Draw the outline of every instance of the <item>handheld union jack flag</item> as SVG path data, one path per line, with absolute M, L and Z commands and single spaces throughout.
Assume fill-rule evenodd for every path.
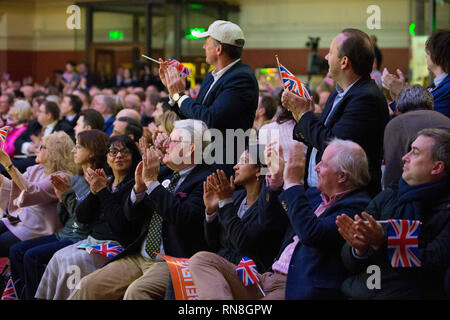
M 175 67 L 180 73 L 180 76 L 184 76 L 187 77 L 191 74 L 191 70 L 185 66 L 177 60 L 173 58 L 170 58 L 167 62 L 168 65 L 171 66 Z
M 421 267 L 421 262 L 418 256 L 418 236 L 420 232 L 420 221 L 416 220 L 398 220 L 390 219 L 388 227 L 388 252 L 392 267 L 396 268 L 401 267 Z
M 8 132 L 11 128 L 12 127 L 6 126 L 0 128 L 0 141 L 3 143 L 5 143 L 7 134 Z
M 309 100 L 311 99 L 311 96 L 308 88 L 298 79 L 286 68 L 281 64 L 278 61 L 278 65 L 282 79 L 283 83 L 285 89 L 290 89 L 288 90 L 292 91 L 301 97 L 303 97 Z
M 112 258 L 121 253 L 124 249 L 121 245 L 115 244 L 104 244 L 100 245 L 93 245 L 85 248 L 89 252 L 89 254 L 93 254 L 94 253 L 103 255 L 107 257 Z
M 259 276 L 257 270 L 257 268 L 253 260 L 247 257 L 243 257 L 240 262 L 236 269 L 236 272 L 241 279 L 245 286 L 251 285 L 259 282 Z
M 1 300 L 18 300 L 18 299 L 13 282 L 11 277 L 10 277 L 5 288 L 1 298 Z

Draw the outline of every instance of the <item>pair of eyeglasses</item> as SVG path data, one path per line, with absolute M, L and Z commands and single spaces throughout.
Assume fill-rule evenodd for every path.
M 117 149 L 113 148 L 108 151 L 108 154 L 114 157 L 115 157 L 120 151 L 121 155 L 126 156 L 130 154 L 131 154 L 130 150 L 125 148 L 123 149 Z
M 181 139 L 177 140 L 175 139 L 171 139 L 169 136 L 168 141 L 170 143 L 172 142 L 176 143 L 181 142 L 190 143 L 190 141 L 185 141 Z

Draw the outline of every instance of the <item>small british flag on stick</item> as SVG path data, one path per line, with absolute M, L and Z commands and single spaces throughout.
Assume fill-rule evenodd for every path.
M 392 267 L 395 268 L 404 267 L 402 268 L 421 267 L 421 262 L 418 256 L 418 238 L 420 231 L 420 221 L 416 220 L 398 220 L 390 219 L 388 229 L 388 252 Z

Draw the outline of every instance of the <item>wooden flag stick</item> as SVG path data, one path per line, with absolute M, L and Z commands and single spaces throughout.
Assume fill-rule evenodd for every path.
M 143 54 L 142 55 L 143 57 L 156 63 L 160 64 L 160 62 L 159 61 L 147 56 Z
M 279 72 L 280 78 L 281 82 L 282 80 L 283 87 L 284 89 L 284 84 L 280 69 L 279 67 L 280 65 L 278 58 L 278 56 L 276 53 L 275 56 L 277 63 L 277 68 Z

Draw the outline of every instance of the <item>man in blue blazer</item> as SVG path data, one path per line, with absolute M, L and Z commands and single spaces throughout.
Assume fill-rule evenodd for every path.
M 450 57 L 450 30 L 438 30 L 433 32 L 426 42 L 425 47 L 427 67 L 430 72 L 434 74 L 434 80 L 427 88 L 433 96 L 434 110 L 450 117 Z M 389 90 L 391 96 L 395 101 L 402 90 L 407 84 L 402 72 L 397 68 L 397 72 L 398 76 L 392 75 L 385 67 L 382 78 L 383 87 Z M 391 110 L 396 111 L 396 101 L 390 103 Z
M 202 84 L 196 100 L 184 94 L 185 90 L 185 79 L 180 77 L 178 71 L 174 68 L 169 68 L 161 59 L 160 76 L 162 81 L 169 91 L 170 103 L 173 109 L 182 118 L 199 119 L 206 123 L 209 129 L 218 129 L 224 136 L 226 129 L 241 129 L 245 131 L 252 127 L 258 103 L 258 85 L 252 69 L 247 65 L 241 62 L 241 57 L 245 40 L 243 32 L 239 26 L 228 21 L 217 20 L 211 24 L 206 32 L 196 35 L 201 38 L 206 37 L 204 46 L 207 63 L 214 66 L 215 70 L 207 74 Z M 228 142 L 230 147 L 226 148 L 223 154 L 223 163 L 230 165 L 223 169 L 232 174 L 232 167 L 241 153 L 237 154 L 234 138 L 228 141 L 224 139 L 224 146 Z M 234 152 L 233 163 L 224 156 L 232 151 Z
M 427 68 L 433 73 L 435 77 L 432 84 L 428 88 L 433 95 L 434 103 L 434 110 L 450 117 L 450 37 L 450 30 L 441 30 L 439 31 L 435 31 L 426 42 L 426 50 Z
M 143 160 L 136 169 L 135 184 L 126 202 L 122 204 L 124 217 L 129 221 L 123 226 L 134 233 L 135 240 L 122 252 L 111 260 L 106 266 L 83 278 L 80 283 L 80 289 L 70 298 L 83 300 L 112 299 L 123 299 L 137 300 L 162 299 L 169 281 L 169 269 L 163 259 L 157 256 L 154 252 L 159 252 L 173 257 L 188 258 L 198 251 L 207 250 L 203 227 L 204 214 L 203 193 L 203 182 L 211 172 L 208 167 L 194 162 L 194 148 L 203 148 L 201 138 L 207 127 L 198 120 L 181 120 L 174 123 L 175 127 L 170 136 L 170 144 L 163 161 L 167 166 L 160 169 L 158 156 L 154 150 L 145 147 L 145 143 L 140 142 L 143 150 Z M 184 159 L 189 161 L 178 161 L 182 151 Z M 187 137 L 187 132 L 193 133 L 191 137 Z
M 347 274 L 340 257 L 341 249 L 345 241 L 340 235 L 335 222 L 338 215 L 345 214 L 351 217 L 359 213 L 366 207 L 370 200 L 369 196 L 364 190 L 370 179 L 368 169 L 368 161 L 364 150 L 357 144 L 348 140 L 334 139 L 326 148 L 320 161 L 314 169 L 318 175 L 318 189 L 310 188 L 306 191 L 303 185 L 305 161 L 304 153 L 300 145 L 295 145 L 291 151 L 284 172 L 284 192 L 280 194 L 279 199 L 289 219 L 292 228 L 287 231 L 278 261 L 289 261 L 288 266 L 276 263 L 271 268 L 276 272 L 287 273 L 286 289 L 285 294 L 287 299 L 338 299 L 343 298 L 340 288 Z M 289 243 L 296 243 L 292 251 L 292 245 L 289 253 L 287 247 Z
M 314 105 L 309 103 L 304 99 L 289 91 L 284 92 L 282 98 L 283 105 L 292 111 L 297 123 L 294 129 L 294 138 L 308 145 L 306 170 L 305 179 L 308 187 L 314 187 L 317 183 L 317 175 L 314 171 L 315 165 L 320 162 L 327 141 L 334 137 L 356 141 L 365 151 L 369 160 L 369 169 L 372 179 L 369 185 L 369 193 L 373 196 L 381 191 L 381 167 L 384 129 L 389 119 L 388 108 L 386 100 L 374 81 L 370 78 L 370 74 L 374 58 L 373 46 L 367 34 L 357 29 L 345 29 L 334 38 L 330 46 L 330 50 L 326 57 L 329 64 L 329 74 L 337 83 L 336 90 L 330 94 L 322 114 L 318 118 L 314 113 Z
M 112 134 L 114 126 L 113 124 L 116 119 L 114 115 L 115 111 L 115 102 L 112 97 L 101 94 L 94 97 L 91 103 L 91 108 L 99 112 L 103 116 L 104 120 L 104 126 L 103 130 L 109 137 Z

